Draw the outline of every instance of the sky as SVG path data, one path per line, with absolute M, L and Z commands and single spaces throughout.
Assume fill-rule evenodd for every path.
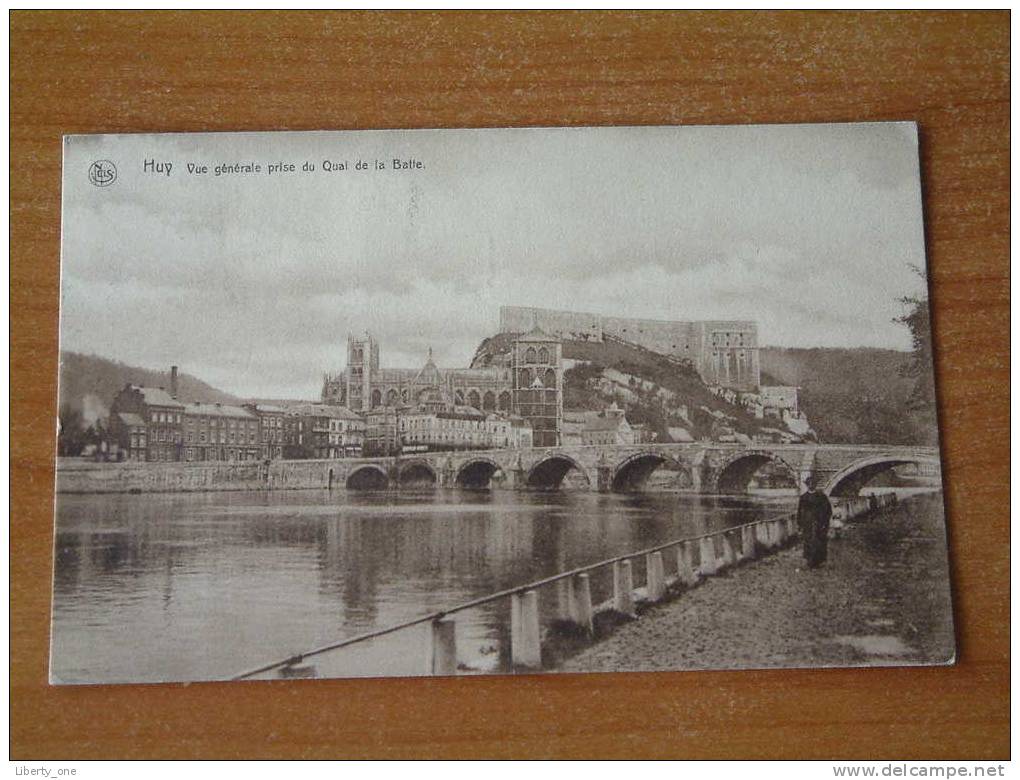
M 61 347 L 152 369 L 175 365 L 227 392 L 246 397 L 317 398 L 323 373 L 344 368 L 347 335 L 369 332 L 379 340 L 383 367 L 419 367 L 431 345 L 439 366 L 467 366 L 481 339 L 497 331 L 499 305 L 534 306 L 666 320 L 756 319 L 761 345 L 910 348 L 909 333 L 892 319 L 905 312 L 898 298 L 924 292 L 924 283 L 910 266 L 925 267 L 916 129 L 912 122 L 814 125 L 69 136 L 64 145 L 61 322 Z M 114 163 L 118 177 L 108 186 L 94 186 L 87 172 L 97 159 Z M 261 172 L 216 174 L 216 165 L 261 164 Z M 346 170 L 326 170 L 323 162 L 346 163 Z M 268 170 L 279 163 L 295 165 L 294 172 Z M 393 158 L 415 161 L 395 170 Z

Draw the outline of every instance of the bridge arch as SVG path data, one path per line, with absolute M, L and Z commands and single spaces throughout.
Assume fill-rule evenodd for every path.
M 479 489 L 490 488 L 492 480 L 496 475 L 502 473 L 502 467 L 495 461 L 486 457 L 475 457 L 464 462 L 457 471 L 455 482 L 458 487 Z
M 346 488 L 352 490 L 382 490 L 389 487 L 389 476 L 384 467 L 376 464 L 364 464 L 353 468 L 346 480 Z
M 591 479 L 584 468 L 574 458 L 562 453 L 551 453 L 543 457 L 532 466 L 528 473 L 526 480 L 527 487 L 550 490 L 559 488 L 567 474 L 572 470 L 579 472 L 590 487 Z
M 823 488 L 826 494 L 836 497 L 850 497 L 858 495 L 859 491 L 876 476 L 897 466 L 911 464 L 941 466 L 938 457 L 931 455 L 903 453 L 905 454 L 881 454 L 862 458 L 850 464 L 834 474 Z
M 691 467 L 680 459 L 676 458 L 653 451 L 643 451 L 630 455 L 616 465 L 613 471 L 612 483 L 611 487 L 614 492 L 636 492 L 644 488 L 651 474 L 663 465 L 673 465 L 683 474 L 687 474 L 687 481 L 691 482 Z
M 746 493 L 755 474 L 765 465 L 769 463 L 774 464 L 787 473 L 794 485 L 799 487 L 799 470 L 780 457 L 769 452 L 761 450 L 752 450 L 738 453 L 732 456 L 719 468 L 715 482 L 716 492 L 725 494 L 732 493 Z
M 399 472 L 399 484 L 403 487 L 435 487 L 439 481 L 438 475 L 434 467 L 425 460 L 411 460 L 400 465 Z

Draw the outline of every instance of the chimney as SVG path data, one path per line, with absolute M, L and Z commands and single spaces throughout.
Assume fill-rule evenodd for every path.
M 170 389 L 170 395 L 176 400 L 178 393 L 178 367 L 174 365 L 171 366 Z

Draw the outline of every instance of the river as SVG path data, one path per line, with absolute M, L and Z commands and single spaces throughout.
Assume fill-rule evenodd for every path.
M 625 495 L 580 491 L 536 492 L 439 490 L 427 492 L 276 491 L 129 495 L 59 495 L 50 679 L 60 683 L 144 682 L 223 679 L 268 662 L 589 563 L 674 539 L 789 511 L 795 496 L 714 497 L 669 493 Z M 305 673 L 320 676 L 414 675 L 424 673 L 424 626 L 311 659 Z M 457 614 L 458 657 L 465 673 L 506 670 L 509 606 L 503 601 Z M 608 598 L 611 585 L 608 570 L 591 578 L 595 602 Z M 636 561 L 635 582 L 642 582 L 641 562 Z M 544 614 L 552 608 L 543 594 Z

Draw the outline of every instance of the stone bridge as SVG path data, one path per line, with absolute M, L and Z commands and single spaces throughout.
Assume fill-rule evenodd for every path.
M 853 496 L 878 473 L 899 465 L 915 464 L 934 476 L 940 476 L 939 456 L 936 448 L 864 445 L 767 445 L 750 447 L 742 444 L 688 443 L 682 444 L 608 445 L 427 453 L 389 457 L 321 461 L 324 480 L 331 487 L 370 489 L 431 485 L 443 487 L 560 489 L 569 473 L 569 485 L 600 491 L 632 492 L 641 490 L 655 470 L 665 467 L 676 474 L 676 488 L 711 494 L 745 493 L 754 474 L 769 462 L 801 487 L 809 474 L 819 478 L 825 492 L 834 496 Z

